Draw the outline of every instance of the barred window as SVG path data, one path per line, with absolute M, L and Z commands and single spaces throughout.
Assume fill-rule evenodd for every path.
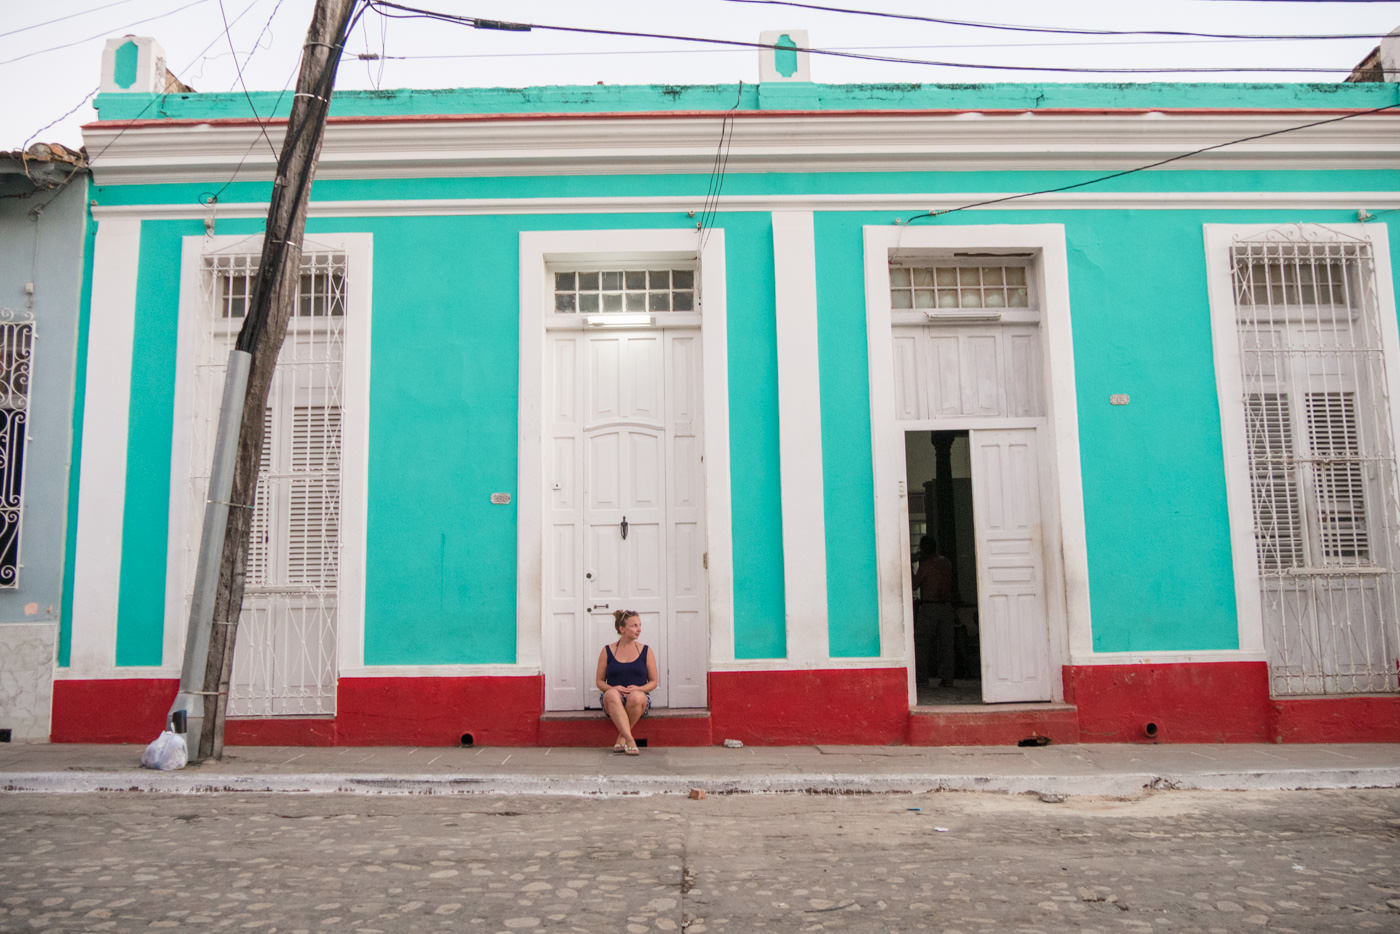
M 5 309 L 0 311 L 0 588 L 18 587 L 19 570 L 20 532 L 23 501 L 23 485 L 34 329 L 32 317 Z
M 307 254 L 303 257 L 294 316 L 300 319 L 343 317 L 345 313 L 345 255 L 338 253 L 321 252 Z M 205 263 L 215 275 L 216 285 L 215 301 L 219 317 L 228 320 L 243 319 L 252 300 L 260 256 L 248 254 L 208 256 Z

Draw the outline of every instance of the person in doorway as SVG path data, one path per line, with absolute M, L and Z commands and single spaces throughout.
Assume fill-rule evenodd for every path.
M 600 693 L 603 708 L 619 732 L 612 750 L 630 755 L 639 755 L 639 750 L 631 730 L 650 707 L 650 694 L 658 685 L 656 655 L 640 642 L 641 622 L 639 614 L 631 610 L 619 610 L 614 613 L 614 624 L 619 638 L 614 644 L 604 646 L 598 658 L 595 681 Z
M 920 597 L 918 616 L 919 628 L 932 637 L 933 658 L 931 666 L 926 659 L 925 671 L 931 670 L 941 687 L 954 687 L 955 649 L 952 563 L 948 558 L 938 553 L 936 540 L 929 534 L 920 539 L 920 558 L 913 580 L 913 587 Z

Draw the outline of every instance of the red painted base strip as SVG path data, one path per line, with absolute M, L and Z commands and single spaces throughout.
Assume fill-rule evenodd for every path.
M 1315 698 L 1274 701 L 1273 706 L 1274 717 L 1273 738 L 1277 743 L 1400 743 L 1400 696 L 1387 695 L 1328 699 Z
M 715 742 L 730 738 L 752 745 L 795 745 L 817 743 L 886 745 L 904 742 L 909 714 L 907 675 L 903 668 L 790 671 L 744 671 L 712 672 L 709 677 L 711 712 Z
M 167 715 L 178 691 L 178 679 L 67 680 L 53 681 L 52 720 L 50 738 L 54 742 L 109 743 L 148 743 L 156 739 L 164 728 Z
M 905 669 L 711 672 L 709 716 L 645 717 L 637 732 L 655 746 L 710 745 L 731 737 L 752 745 L 836 744 L 1009 745 L 1036 735 L 1058 742 L 1400 742 L 1400 696 L 1270 700 L 1264 662 L 1200 664 L 1073 666 L 1064 669 L 1067 707 L 971 706 L 960 710 L 910 713 Z M 605 718 L 544 720 L 542 676 L 460 678 L 343 678 L 340 683 L 336 718 L 229 720 L 226 745 L 384 745 L 457 746 L 465 740 L 480 746 L 608 746 L 615 736 Z M 178 686 L 174 679 L 63 680 L 54 681 L 52 741 L 60 742 L 147 743 L 158 735 Z
M 538 675 L 513 677 L 369 678 L 341 678 L 338 692 L 337 745 L 456 746 L 468 738 L 473 745 L 508 746 L 537 746 L 543 702 L 543 677 Z
M 229 719 L 225 726 L 225 746 L 320 746 L 327 747 L 336 745 L 337 728 L 335 719 L 293 719 L 272 718 L 268 719 Z
M 1067 666 L 1064 671 L 1066 701 L 1079 709 L 1080 742 L 1166 742 L 1197 743 L 1270 741 L 1267 666 L 1264 662 L 1222 662 L 1201 664 Z
M 1044 709 L 1006 708 L 976 706 L 960 710 L 921 710 L 912 712 L 909 719 L 908 744 L 918 746 L 963 746 L 1016 745 L 1025 740 L 1041 740 L 1056 744 L 1077 743 L 1079 735 L 1078 713 L 1073 707 L 1058 707 Z

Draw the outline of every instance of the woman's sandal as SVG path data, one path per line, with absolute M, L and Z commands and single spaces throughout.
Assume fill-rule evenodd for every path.
M 619 753 L 625 752 L 626 746 L 626 741 L 620 737 L 612 747 L 612 752 Z
M 627 742 L 623 750 L 626 755 L 635 756 L 640 754 L 639 749 L 635 742 Z

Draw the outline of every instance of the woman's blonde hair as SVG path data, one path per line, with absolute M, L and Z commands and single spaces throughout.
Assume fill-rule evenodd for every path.
M 620 632 L 627 619 L 631 617 L 639 617 L 640 614 L 632 610 L 618 610 L 614 612 L 614 621 L 615 631 Z

